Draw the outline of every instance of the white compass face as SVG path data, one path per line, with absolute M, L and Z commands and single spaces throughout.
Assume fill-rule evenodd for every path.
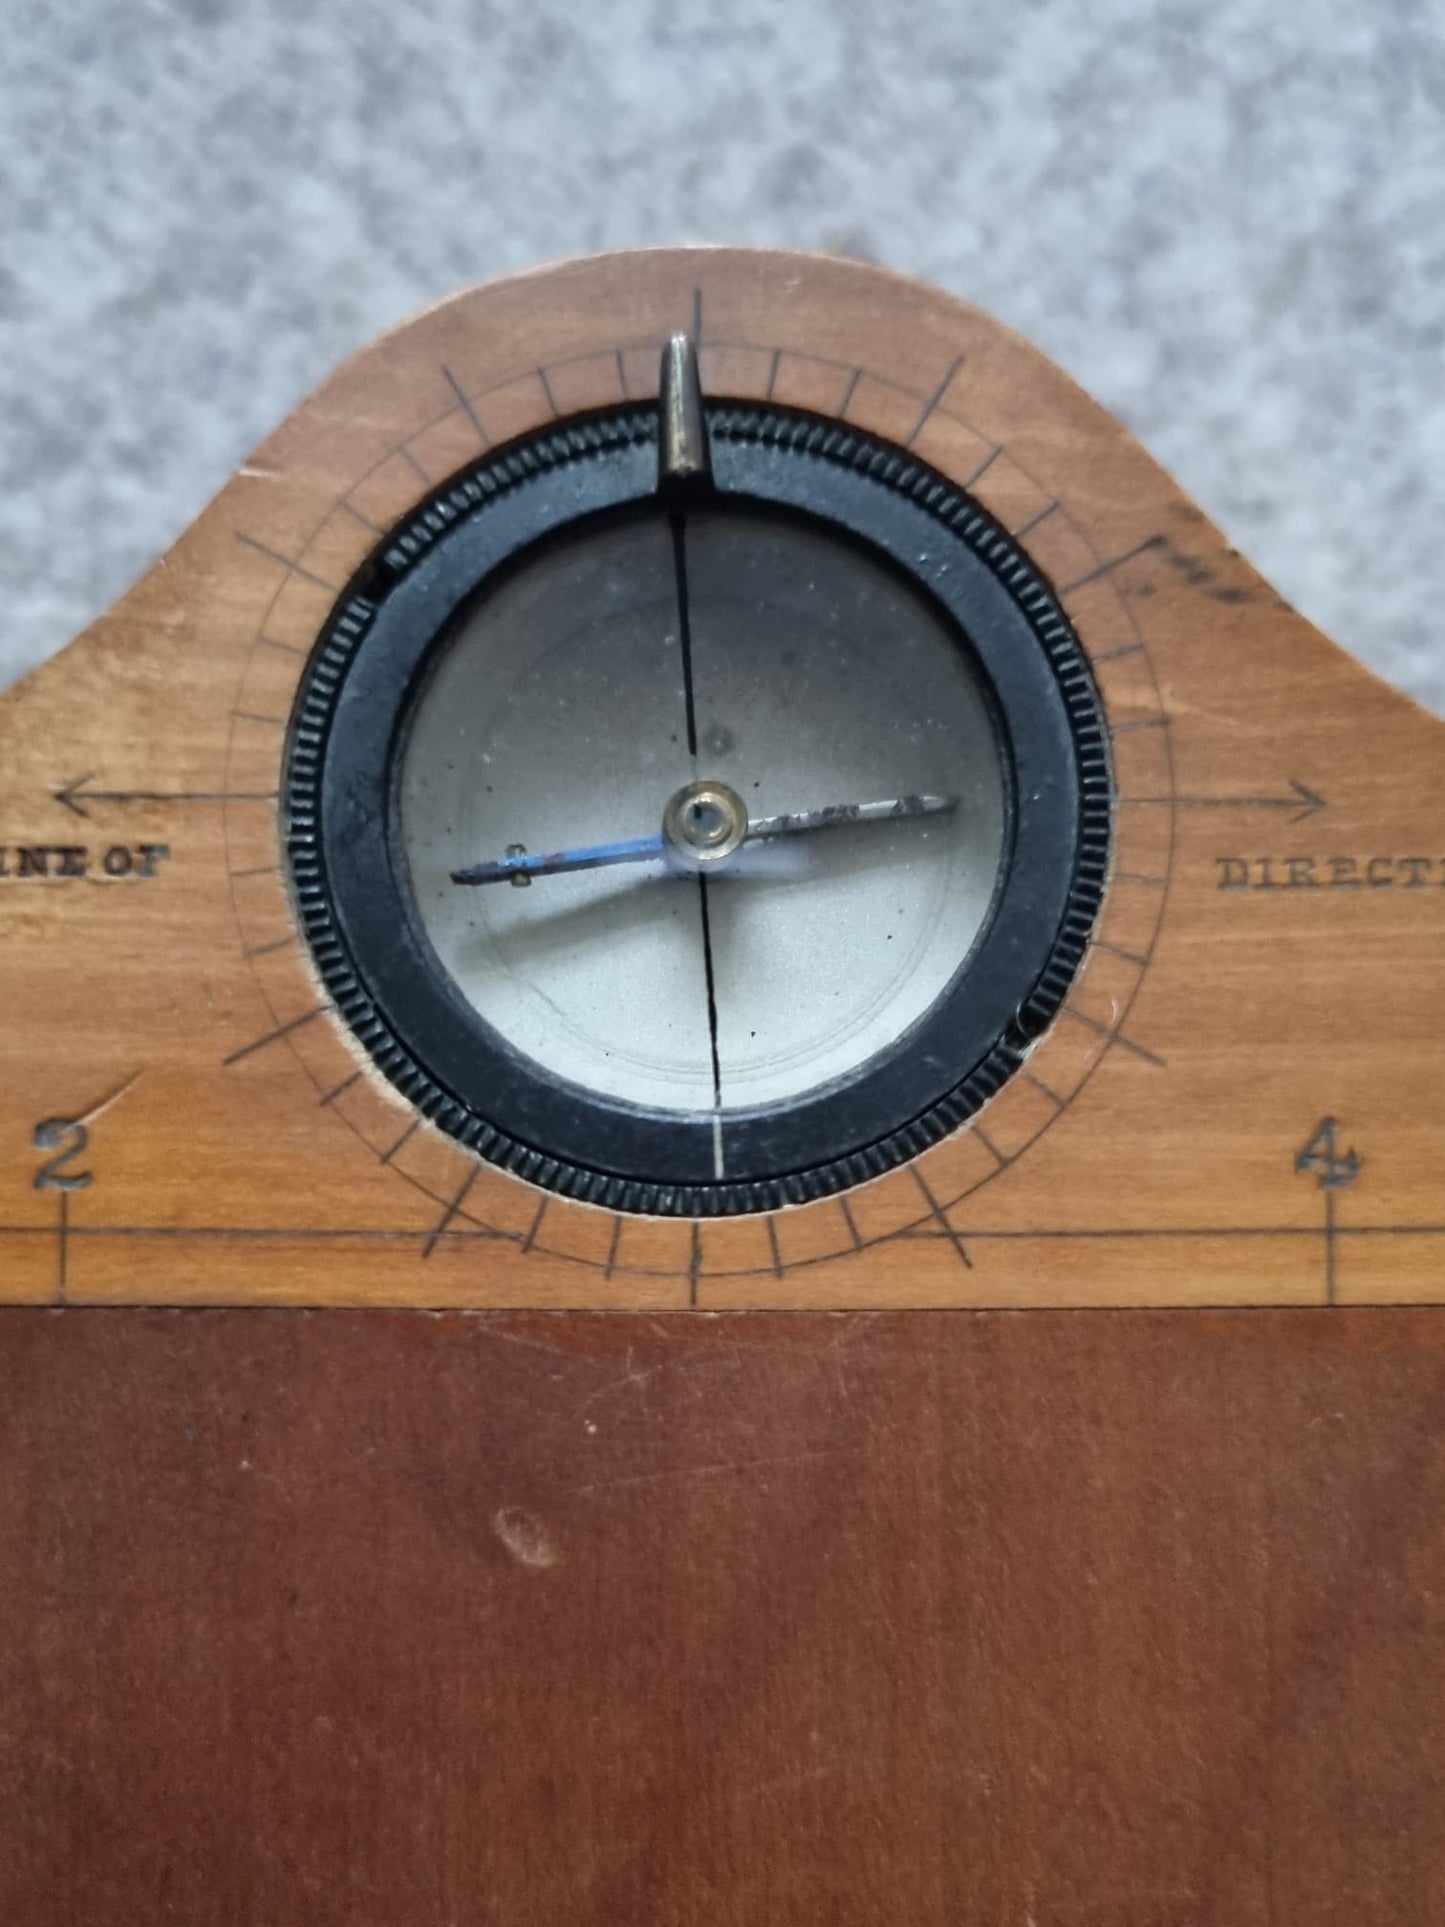
M 937 606 L 867 549 L 794 514 L 720 505 L 691 510 L 684 529 L 657 508 L 549 540 L 487 589 L 446 642 L 411 712 L 396 806 L 417 916 L 456 993 L 512 1047 L 555 1077 L 651 1111 L 745 1110 L 784 1102 L 843 1078 L 904 1036 L 958 976 L 988 919 L 1007 845 L 1007 778 L 998 727 L 964 638 Z M 663 837 L 665 811 L 691 785 L 718 786 L 673 835 Z M 596 866 L 506 871 L 507 860 L 561 855 Z M 479 884 L 453 878 L 490 862 L 504 871 Z M 605 853 L 650 840 L 660 848 L 607 861 Z M 707 838 L 732 845 L 711 861 Z

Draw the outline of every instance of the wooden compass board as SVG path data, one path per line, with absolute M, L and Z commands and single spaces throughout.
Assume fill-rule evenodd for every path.
M 724 249 L 601 257 L 483 287 L 436 307 L 354 358 L 273 435 L 151 573 L 87 633 L 0 699 L 0 1296 L 0 1706 L 0 1891 L 6 1921 L 1068 1922 L 1437 1921 L 1445 1910 L 1445 1468 L 1445 1188 L 1445 727 L 1369 675 L 1282 602 L 1120 428 L 1040 355 L 968 307 L 859 264 Z M 330 1012 L 289 901 L 277 794 L 295 686 L 346 582 L 392 524 L 482 452 L 567 415 L 655 395 L 661 342 L 692 330 L 706 392 L 831 414 L 907 447 L 981 500 L 1053 584 L 1091 659 L 1108 718 L 1117 793 L 1110 879 L 1088 960 L 1025 1068 L 959 1133 L 870 1186 L 766 1217 L 681 1221 L 619 1216 L 528 1187 L 422 1123 Z

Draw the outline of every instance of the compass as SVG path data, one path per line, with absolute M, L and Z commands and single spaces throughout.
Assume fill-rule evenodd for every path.
M 966 493 L 890 444 L 793 409 L 707 400 L 691 340 L 677 334 L 663 353 L 657 404 L 564 421 L 459 474 L 380 544 L 335 612 L 299 693 L 286 786 L 292 875 L 313 951 L 338 1007 L 407 1098 L 466 1145 L 539 1185 L 625 1210 L 689 1215 L 768 1210 L 840 1190 L 912 1157 L 967 1118 L 1013 1071 L 1060 1001 L 1083 954 L 1104 876 L 1110 811 L 1103 727 L 1084 653 L 1038 570 Z
M 1035 352 L 960 302 L 860 265 L 744 251 L 680 250 L 569 264 L 470 291 L 367 349 L 246 462 L 169 558 L 82 639 L 0 703 L 0 988 L 10 1015 L 0 1087 L 0 1281 L 11 1299 L 704 1310 L 1381 1302 L 1439 1294 L 1440 956 L 1438 726 L 1331 647 L 1277 599 L 1119 427 Z

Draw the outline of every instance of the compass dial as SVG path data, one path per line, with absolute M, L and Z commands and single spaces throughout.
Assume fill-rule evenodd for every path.
M 634 1210 L 698 1213 L 762 1209 L 838 1189 L 915 1154 L 962 1119 L 1008 1076 L 1066 988 L 1098 902 L 1108 821 L 1107 775 L 1094 690 L 1067 624 L 1020 554 L 965 496 L 904 454 L 835 425 L 768 406 L 702 402 L 690 346 L 679 338 L 665 354 L 660 404 L 566 425 L 483 462 L 393 534 L 337 613 L 302 686 L 288 780 L 293 872 L 313 948 L 338 1004 L 387 1073 L 438 1122 L 483 1154 L 549 1187 Z
M 543 545 L 462 622 L 418 696 L 400 766 L 398 827 L 419 919 L 439 959 L 470 1008 L 551 1074 L 621 1101 L 661 1111 L 735 1110 L 792 1101 L 856 1072 L 935 1004 L 986 923 L 1004 854 L 1005 772 L 981 679 L 934 608 L 892 572 L 808 522 L 769 511 L 704 507 L 689 517 L 685 534 L 691 658 L 691 728 L 671 529 L 653 508 Z M 452 880 L 483 851 L 621 850 L 640 840 L 639 860 L 530 876 L 518 865 L 488 888 Z M 757 825 L 801 812 L 882 800 L 892 815 L 758 838 Z M 917 792 L 934 792 L 940 807 L 914 817 L 902 813 Z

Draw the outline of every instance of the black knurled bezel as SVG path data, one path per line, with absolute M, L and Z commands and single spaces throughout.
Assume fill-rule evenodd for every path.
M 316 963 L 335 1008 L 392 1083 L 428 1118 L 478 1155 L 553 1192 L 622 1211 L 691 1217 L 763 1212 L 840 1192 L 916 1157 L 978 1110 L 1006 1082 L 1061 1005 L 1088 946 L 1105 885 L 1110 841 L 1112 789 L 1106 726 L 1086 655 L 1050 590 L 1011 538 L 960 488 L 906 453 L 838 423 L 767 405 L 711 402 L 705 412 L 717 471 L 725 474 L 729 448 L 761 450 L 865 478 L 915 505 L 979 559 L 1021 612 L 1051 671 L 1072 746 L 1073 856 L 1052 941 L 990 1046 L 911 1116 L 839 1155 L 758 1176 L 710 1182 L 674 1182 L 592 1165 L 530 1143 L 457 1095 L 441 1071 L 424 1064 L 378 1001 L 340 919 L 328 867 L 322 798 L 333 725 L 348 676 L 390 594 L 434 554 L 452 531 L 539 478 L 560 473 L 579 482 L 578 516 L 597 512 L 588 491 L 605 463 L 647 467 L 656 445 L 656 416 L 652 410 L 625 409 L 552 428 L 490 456 L 438 490 L 384 540 L 341 597 L 303 673 L 289 732 L 284 777 L 285 834 L 294 899 Z

